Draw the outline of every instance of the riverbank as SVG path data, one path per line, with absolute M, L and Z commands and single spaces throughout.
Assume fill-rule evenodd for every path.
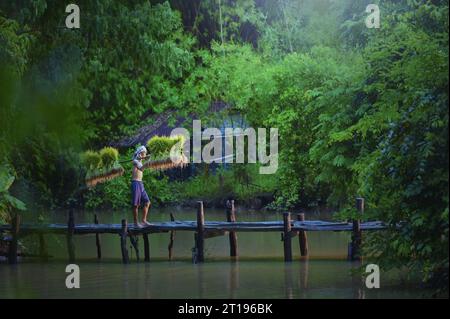
M 237 206 L 242 209 L 269 211 L 274 210 L 267 206 L 273 202 L 274 198 L 273 194 L 269 193 L 265 193 L 254 196 L 252 198 L 236 200 L 235 195 L 231 194 L 226 195 L 222 196 L 218 196 L 213 198 L 200 198 L 185 199 L 178 202 L 169 202 L 164 205 L 166 207 L 180 207 L 193 208 L 197 207 L 199 201 L 203 201 L 204 207 L 208 208 L 225 209 L 226 207 L 226 202 L 229 200 L 234 199 Z

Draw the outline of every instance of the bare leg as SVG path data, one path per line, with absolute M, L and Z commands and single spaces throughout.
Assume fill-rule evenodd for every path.
M 135 225 L 138 226 L 138 210 L 139 206 L 133 206 L 133 217 Z
M 144 224 L 147 223 L 147 217 L 149 209 L 151 205 L 151 204 L 150 200 L 143 208 L 143 218 L 142 220 Z

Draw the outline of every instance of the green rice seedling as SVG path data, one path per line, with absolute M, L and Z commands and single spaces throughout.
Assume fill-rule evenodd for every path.
M 148 141 L 147 146 L 149 152 L 150 160 L 144 163 L 144 168 L 150 168 L 159 170 L 163 170 L 172 168 L 177 167 L 183 167 L 187 165 L 188 159 L 184 156 L 182 152 L 185 139 L 183 135 L 179 135 L 173 137 L 155 136 Z M 171 151 L 174 146 L 177 148 L 173 150 L 178 160 L 173 160 L 171 157 Z
M 166 158 L 170 156 L 170 152 L 173 146 L 179 143 L 176 152 L 181 153 L 185 139 L 182 135 L 173 137 L 157 136 L 152 137 L 148 142 L 147 145 L 150 155 L 151 159 L 157 159 Z
M 118 176 L 123 175 L 124 171 L 123 167 L 118 163 L 119 155 L 117 149 L 110 147 L 106 147 L 101 150 L 97 152 L 90 150 L 83 153 L 81 157 L 83 163 L 86 168 L 86 173 L 85 180 L 87 187 L 93 187 L 100 183 L 110 180 Z
M 178 154 L 182 154 L 183 152 L 183 148 L 185 141 L 185 137 L 183 135 L 179 135 L 172 138 L 174 140 L 174 144 L 172 146 L 176 145 L 176 149 L 175 150 Z
M 92 171 L 93 171 L 101 167 L 102 163 L 102 159 L 99 153 L 96 152 L 91 150 L 88 150 L 82 154 L 82 161 L 87 169 L 87 170 Z
M 118 162 L 119 154 L 118 150 L 112 147 L 103 147 L 105 148 L 101 149 L 99 153 L 102 161 L 102 163 L 105 168 L 109 168 L 113 167 L 116 162 Z

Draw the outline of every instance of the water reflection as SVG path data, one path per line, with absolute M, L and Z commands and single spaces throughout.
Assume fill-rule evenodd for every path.
M 418 298 L 426 296 L 426 291 L 403 287 L 394 280 L 389 280 L 390 286 L 384 285 L 379 289 L 366 289 L 361 274 L 351 274 L 354 265 L 346 261 L 304 259 L 285 264 L 282 260 L 266 261 L 258 261 L 247 260 L 238 262 L 222 261 L 207 262 L 203 264 L 193 264 L 189 261 L 175 262 L 161 261 L 132 263 L 127 265 L 112 261 L 92 262 L 80 262 L 81 289 L 66 289 L 65 284 L 65 263 L 22 263 L 16 266 L 0 265 L 0 298 L 181 298 L 223 298 L 227 299 L 246 298 L 284 298 L 288 299 L 305 298 Z
M 293 267 L 292 263 L 285 263 L 284 265 L 284 269 L 285 289 L 285 299 L 292 299 L 294 298 L 294 294 L 293 289 L 294 291 L 293 284 L 294 284 L 293 277 Z
M 359 261 L 356 261 L 352 262 L 352 264 L 354 268 L 351 273 L 351 278 L 353 290 L 353 299 L 365 299 L 365 290 L 364 286 L 365 284 L 363 275 L 361 271 L 362 261 L 363 260 Z
M 228 285 L 229 293 L 229 299 L 233 299 L 237 298 L 237 291 L 239 288 L 239 264 L 236 260 L 232 260 L 230 263 L 229 270 L 229 287 Z
M 306 292 L 308 288 L 308 284 L 309 266 L 309 257 L 303 257 L 300 261 L 300 271 L 299 280 L 300 294 L 300 298 L 306 298 L 307 295 Z

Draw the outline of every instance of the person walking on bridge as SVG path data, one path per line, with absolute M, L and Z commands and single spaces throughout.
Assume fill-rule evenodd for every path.
M 142 161 L 147 155 L 147 150 L 145 146 L 139 146 L 136 150 L 134 154 L 132 159 L 133 165 L 132 171 L 131 192 L 132 199 L 133 213 L 134 222 L 137 227 L 141 228 L 145 226 L 152 225 L 147 221 L 147 217 L 151 203 L 148 195 L 144 187 L 143 180 L 142 181 L 144 168 Z M 140 206 L 143 206 L 142 224 L 138 223 L 138 211 Z

